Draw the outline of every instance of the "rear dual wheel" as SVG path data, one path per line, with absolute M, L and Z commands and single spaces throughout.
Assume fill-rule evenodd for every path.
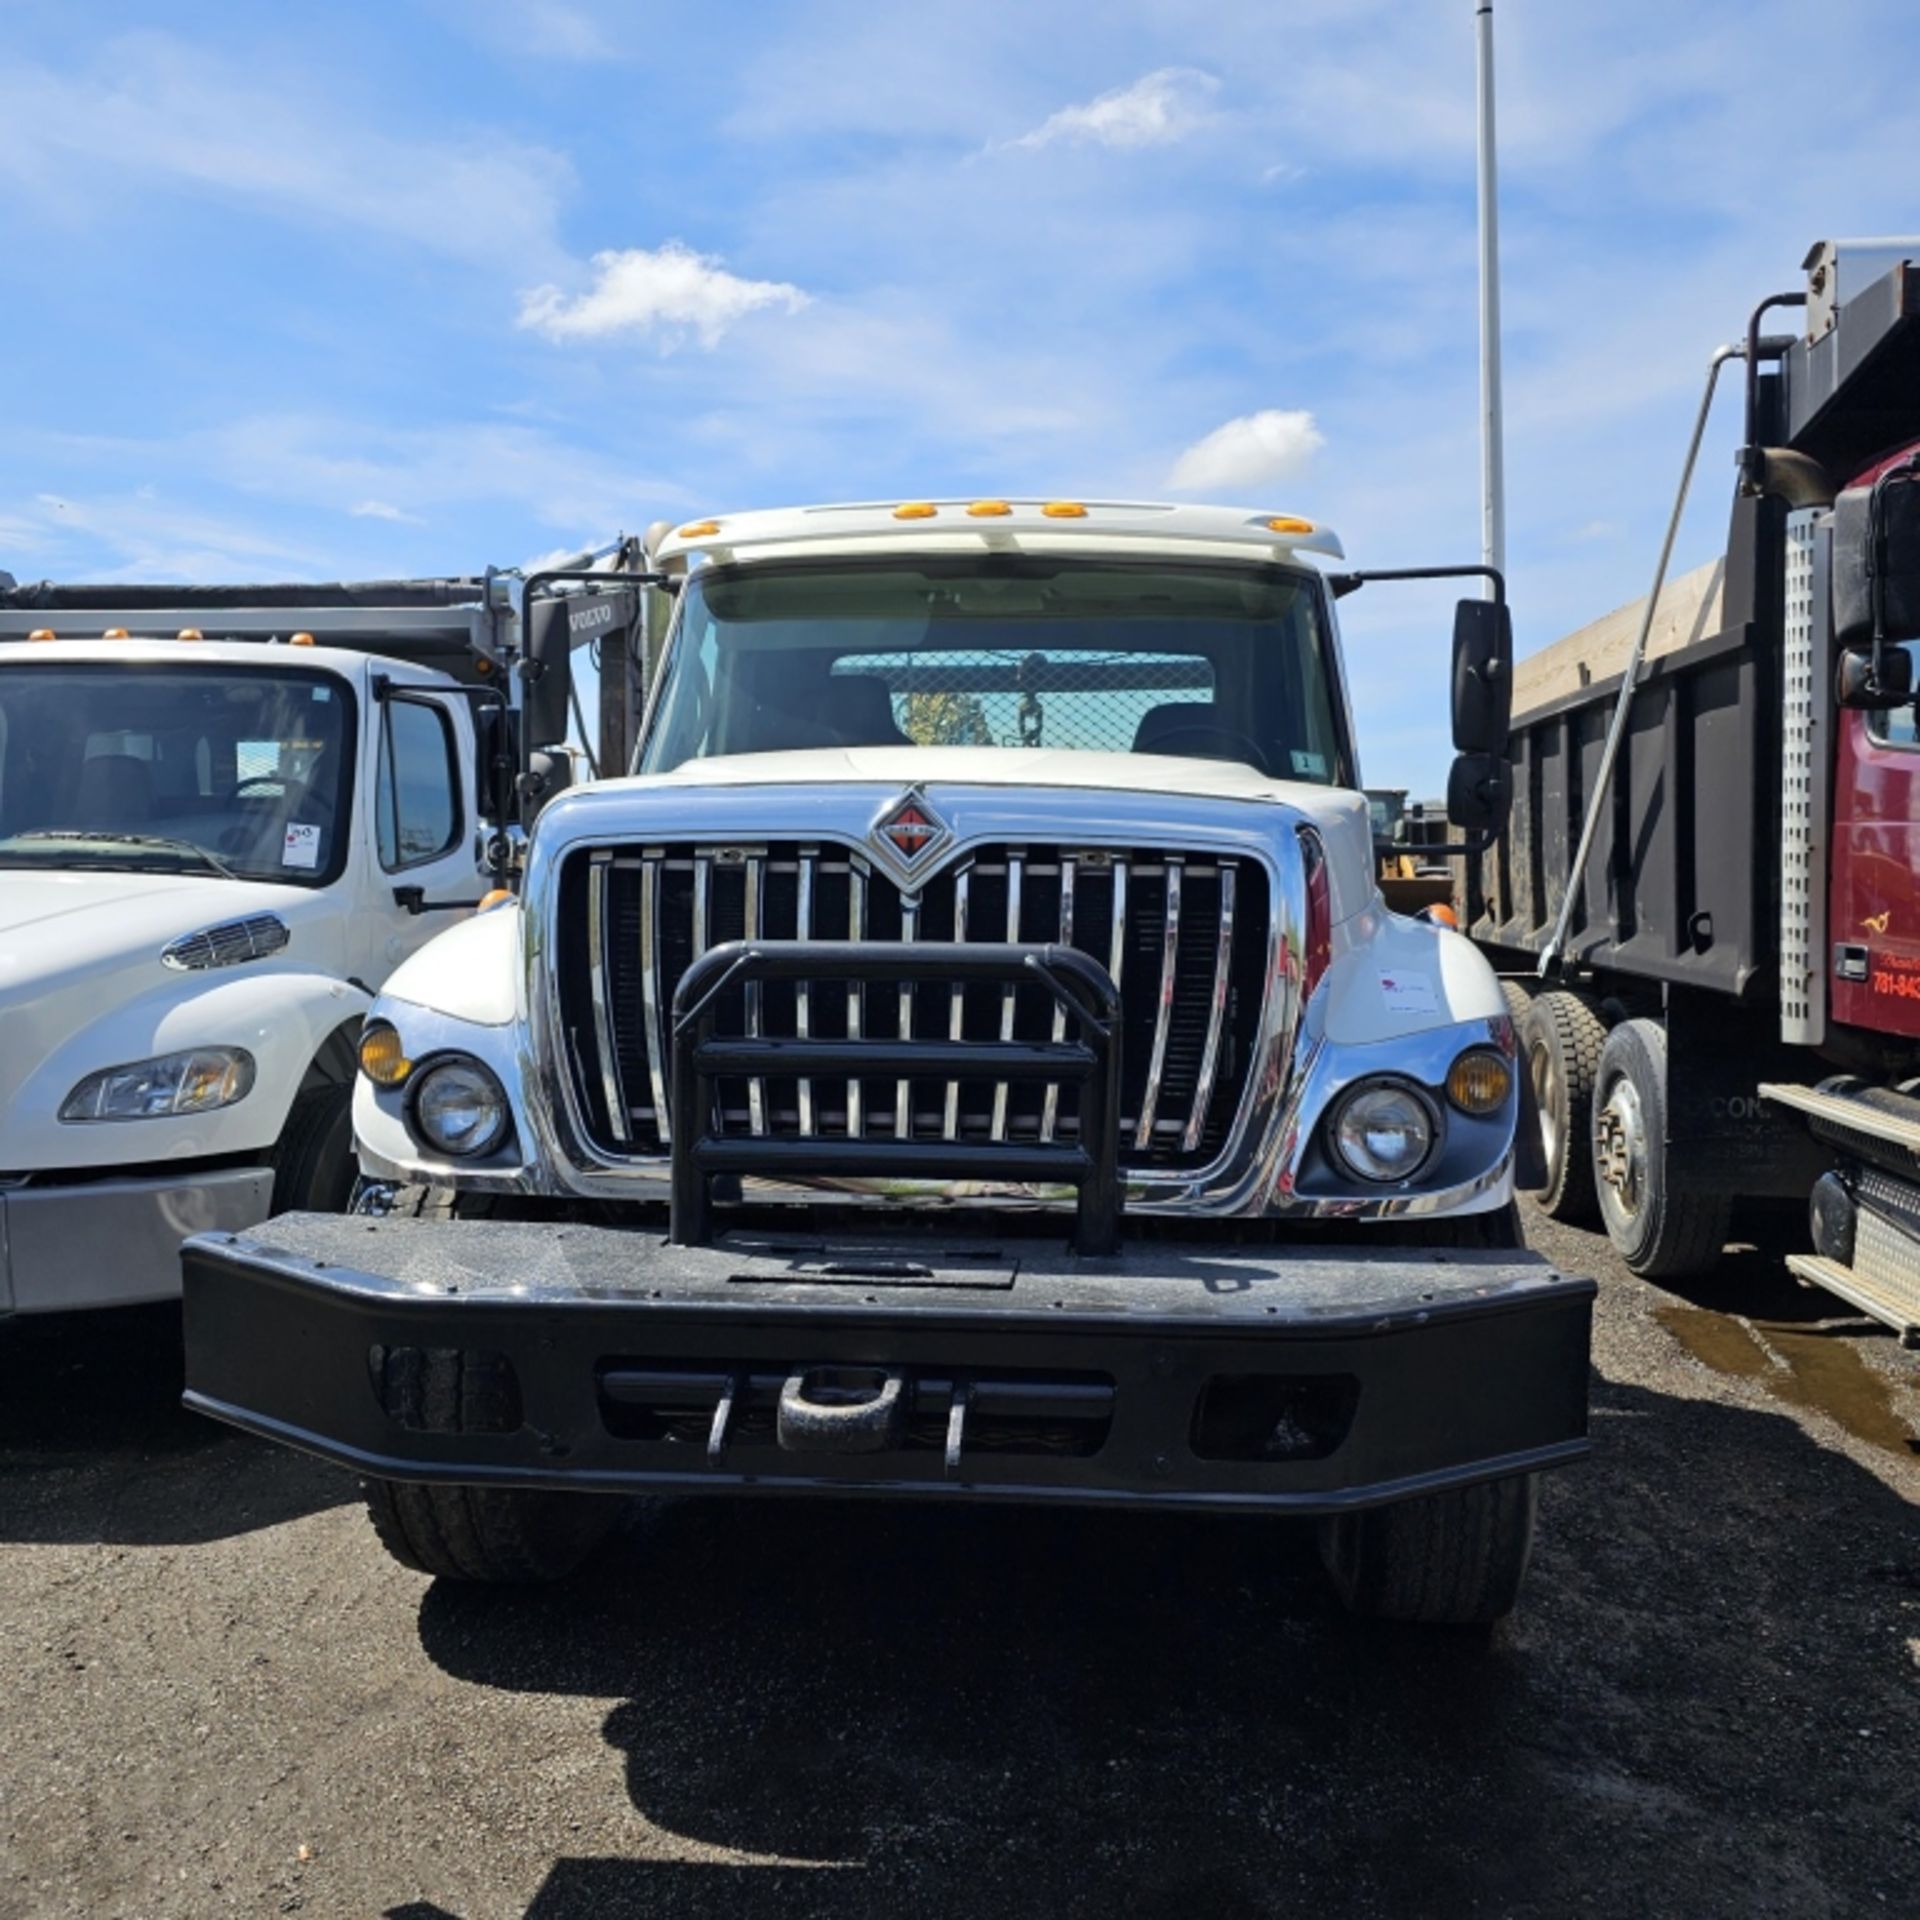
M 1643 1018 L 1623 1021 L 1608 1034 L 1600 1056 L 1592 1100 L 1592 1156 L 1599 1210 L 1609 1238 L 1630 1270 L 1648 1279 L 1677 1278 L 1701 1272 L 1718 1262 L 1730 1229 L 1731 1196 L 1699 1187 L 1669 1148 L 1666 1032 L 1661 1022 Z
M 1594 1086 L 1608 1030 L 1593 1005 L 1580 995 L 1560 988 L 1535 993 L 1518 1019 L 1519 1042 L 1541 1123 L 1547 1181 L 1533 1197 L 1550 1217 L 1575 1225 L 1596 1225 L 1600 1217 L 1590 1145 Z

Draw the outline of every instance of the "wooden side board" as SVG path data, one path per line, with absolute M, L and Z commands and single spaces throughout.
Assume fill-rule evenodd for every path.
M 1513 708 L 1517 717 L 1621 673 L 1625 667 L 1647 603 L 1644 595 L 1516 663 Z M 1715 560 L 1665 584 L 1649 637 L 1646 658 L 1658 658 L 1720 631 L 1724 560 Z

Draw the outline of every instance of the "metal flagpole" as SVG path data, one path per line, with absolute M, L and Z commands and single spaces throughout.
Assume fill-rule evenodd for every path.
M 1477 56 L 1479 286 L 1481 373 L 1481 439 L 1483 494 L 1483 558 L 1486 565 L 1505 572 L 1504 468 L 1498 246 L 1498 225 L 1492 0 L 1476 0 L 1475 21 Z M 1494 584 L 1488 581 L 1485 590 L 1491 598 Z

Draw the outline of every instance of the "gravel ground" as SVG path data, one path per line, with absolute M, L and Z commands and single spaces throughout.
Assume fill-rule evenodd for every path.
M 1275 1522 L 714 1503 L 642 1511 L 605 1564 L 564 1591 L 504 1597 L 431 1586 L 381 1556 L 345 1476 L 180 1413 L 176 1314 L 155 1312 L 0 1330 L 0 1915 L 149 1917 L 290 1912 L 469 1920 L 506 1916 L 1073 1915 L 1913 1915 L 1920 1897 L 1920 1361 L 1822 1299 L 1781 1285 L 1774 1254 L 1735 1254 L 1684 1298 L 1631 1280 L 1597 1240 L 1533 1219 L 1534 1242 L 1572 1269 L 1599 1273 L 1592 1461 L 1552 1479 L 1525 1609 L 1491 1638 L 1353 1625 L 1322 1590 L 1307 1528 Z

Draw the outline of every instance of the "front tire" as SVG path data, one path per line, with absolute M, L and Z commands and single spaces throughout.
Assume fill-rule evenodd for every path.
M 1530 1559 L 1535 1533 L 1539 1475 L 1531 1474 L 1444 1491 L 1376 1509 L 1331 1516 L 1321 1522 L 1318 1547 L 1329 1577 L 1349 1611 L 1361 1617 L 1436 1625 L 1491 1625 L 1513 1610 Z
M 359 1182 L 351 1114 L 351 1086 L 324 1086 L 297 1097 L 274 1153 L 273 1212 L 346 1212 Z
M 409 1484 L 367 1478 L 362 1484 L 370 1520 L 388 1554 L 405 1567 L 434 1577 L 474 1584 L 528 1585 L 552 1583 L 573 1574 L 603 1542 L 617 1519 L 619 1502 L 606 1496 L 548 1491 Z
M 406 1483 L 369 1478 L 362 1481 L 369 1517 L 382 1546 L 403 1566 L 439 1578 L 479 1584 L 515 1585 L 548 1583 L 568 1577 L 588 1559 L 617 1524 L 625 1502 L 614 1496 L 549 1491 Z M 386 1349 L 379 1356 L 381 1400 L 389 1414 L 408 1427 L 446 1433 L 498 1433 L 520 1425 L 518 1385 L 498 1357 L 458 1349 Z
M 1696 1188 L 1670 1151 L 1667 1118 L 1667 1034 L 1661 1022 L 1642 1018 L 1623 1022 L 1609 1034 L 1600 1059 L 1593 1100 L 1593 1156 L 1601 1215 L 1609 1237 L 1629 1269 L 1644 1278 L 1676 1278 L 1704 1272 L 1718 1262 L 1731 1225 L 1731 1196 Z
M 1423 1496 L 1383 1508 L 1332 1516 L 1320 1521 L 1318 1543 L 1322 1562 L 1347 1609 L 1360 1617 L 1443 1625 L 1487 1625 L 1507 1615 L 1515 1603 L 1531 1554 L 1537 1505 L 1537 1474 Z M 1481 1214 L 1407 1224 L 1396 1237 L 1400 1244 L 1516 1250 L 1525 1244 L 1517 1208 L 1512 1204 Z

